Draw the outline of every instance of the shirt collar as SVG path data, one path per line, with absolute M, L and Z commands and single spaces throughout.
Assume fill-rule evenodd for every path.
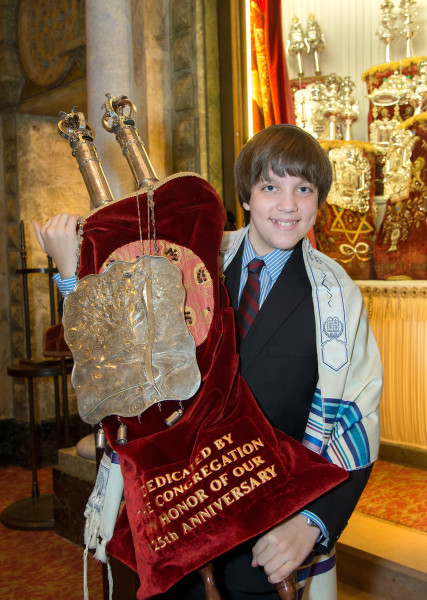
M 262 259 L 273 283 L 274 283 L 279 276 L 284 266 L 292 253 L 292 250 L 284 250 L 276 249 L 269 253 L 263 256 L 258 256 L 255 252 L 250 243 L 248 233 L 247 231 L 245 238 L 242 260 L 242 269 L 247 268 L 248 264 L 255 258 Z

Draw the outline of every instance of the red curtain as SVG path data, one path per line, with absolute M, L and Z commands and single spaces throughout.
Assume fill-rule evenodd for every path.
M 284 123 L 295 124 L 295 117 L 291 90 L 283 47 L 281 13 L 281 4 L 279 0 L 251 0 L 250 4 L 252 81 L 253 105 L 253 121 L 254 133 L 270 125 Z
M 293 100 L 284 51 L 282 31 L 281 4 L 280 0 L 250 0 L 251 63 L 252 87 L 253 131 L 255 133 L 271 125 L 285 123 L 295 125 L 295 117 Z M 308 236 L 312 245 L 316 247 L 314 233 L 311 229 Z

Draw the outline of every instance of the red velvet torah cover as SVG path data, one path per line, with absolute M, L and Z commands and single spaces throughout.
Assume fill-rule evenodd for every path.
M 218 276 L 218 255 L 225 218 L 224 208 L 214 189 L 204 179 L 192 174 L 178 174 L 158 184 L 154 192 L 157 237 L 183 249 L 188 248 L 200 258 L 205 270 L 201 282 L 211 277 L 213 294 L 212 319 L 206 339 L 197 346 L 197 358 L 202 377 L 201 387 L 193 398 L 184 402 L 184 415 L 174 426 L 166 427 L 164 419 L 178 408 L 177 402 L 166 402 L 148 409 L 140 418 L 121 418 L 128 428 L 128 443 L 122 446 L 115 444 L 118 418 L 112 415 L 103 421 L 109 442 L 119 456 L 124 479 L 125 504 L 117 521 L 113 538 L 107 546 L 109 553 L 138 572 L 141 585 L 138 594 L 139 600 L 164 592 L 186 574 L 246 540 L 269 529 L 345 479 L 348 474 L 270 425 L 264 416 L 239 372 L 239 359 L 236 353 L 234 320 L 225 289 Z M 140 240 L 136 199 L 134 195 L 105 206 L 90 215 L 84 224 L 79 277 L 98 272 L 116 248 Z M 146 194 L 140 193 L 140 207 L 146 207 Z M 142 219 L 142 235 L 147 236 L 147 222 Z

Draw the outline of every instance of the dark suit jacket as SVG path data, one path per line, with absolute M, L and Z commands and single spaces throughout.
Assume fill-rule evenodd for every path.
M 318 377 L 315 325 L 311 286 L 305 270 L 301 242 L 295 249 L 262 306 L 255 320 L 240 347 L 241 372 L 263 411 L 272 424 L 298 441 L 302 441 Z M 331 549 L 345 526 L 369 477 L 370 468 L 351 472 L 348 480 L 306 507 L 320 518 L 329 530 L 330 538 L 326 552 Z M 235 257 L 225 272 L 225 282 L 233 309 L 237 310 L 242 258 L 244 243 L 242 243 Z M 251 578 L 251 566 L 243 578 Z M 244 561 L 239 561 L 240 568 Z

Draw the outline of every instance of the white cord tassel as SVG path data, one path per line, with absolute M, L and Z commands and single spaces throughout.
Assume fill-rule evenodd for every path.
M 113 600 L 113 580 L 111 566 L 107 556 L 107 571 L 108 575 L 109 593 L 109 600 Z
M 87 544 L 84 551 L 83 560 L 84 573 L 83 582 L 84 600 L 89 600 L 89 595 L 87 577 L 87 562 L 88 552 L 88 548 Z
M 112 600 L 113 586 L 113 581 L 111 568 L 106 550 L 106 545 L 113 535 L 123 493 L 123 479 L 118 461 L 117 454 L 112 453 L 113 459 L 104 453 L 99 468 L 95 485 L 87 504 L 84 514 L 86 518 L 84 533 L 85 548 L 84 553 L 84 600 L 89 600 L 89 595 L 87 579 L 87 562 L 88 552 L 91 548 L 95 550 L 94 558 L 107 564 L 107 568 L 109 587 L 109 600 Z

